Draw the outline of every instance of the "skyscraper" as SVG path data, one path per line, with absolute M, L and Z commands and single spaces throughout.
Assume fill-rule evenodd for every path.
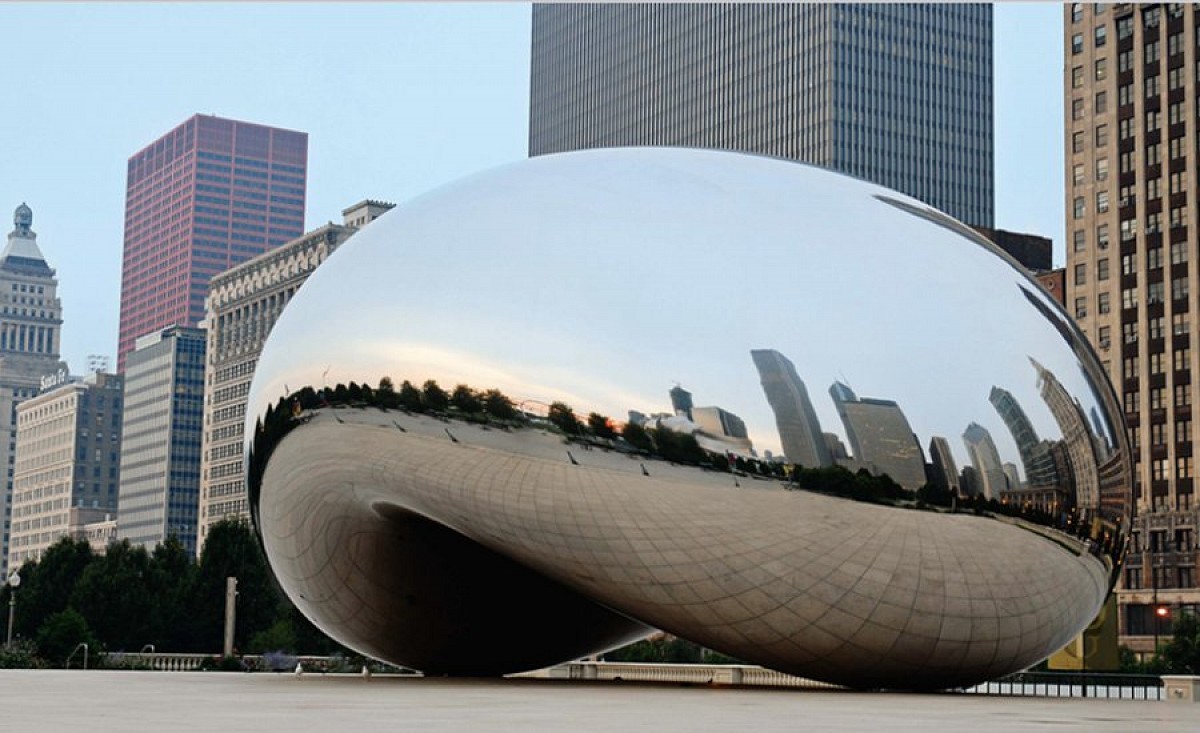
M 6 577 L 12 514 L 12 494 L 16 433 L 16 407 L 22 401 L 37 395 L 43 377 L 58 372 L 65 373 L 66 367 L 59 359 L 61 316 L 61 304 L 56 295 L 55 271 L 48 266 L 37 244 L 37 235 L 32 229 L 33 213 L 28 205 L 22 204 L 14 212 L 14 229 L 8 236 L 6 247 L 0 255 L 0 468 L 3 472 L 0 488 L 0 577 Z
M 971 225 L 993 226 L 992 8 L 987 4 L 906 4 L 730 3 L 584 4 L 534 4 L 533 9 L 529 155 L 597 147 L 647 145 L 706 147 L 766 154 L 824 166 L 903 191 Z
M 130 158 L 128 164 L 117 371 L 122 371 L 136 338 L 173 325 L 194 327 L 202 320 L 210 277 L 302 234 L 304 225 L 307 160 L 307 134 L 204 115 L 195 115 Z
M 1054 457 L 1048 449 L 1048 443 L 1041 440 L 1024 410 L 1011 392 L 993 385 L 989 395 L 989 400 L 1003 420 L 1018 448 L 1025 474 L 1025 478 L 1030 486 L 1055 486 L 1060 482 L 1055 468 Z M 1020 485 L 1020 481 L 1010 481 L 1010 486 L 1017 489 Z
M 172 327 L 137 338 L 135 350 L 129 355 L 125 377 L 125 405 L 122 441 L 117 537 L 151 549 L 172 535 L 190 552 L 195 554 L 199 501 L 201 433 L 204 401 L 206 333 L 201 329 Z
M 320 264 L 354 233 L 395 206 L 386 202 L 366 200 L 343 210 L 344 225 L 329 224 L 213 277 L 207 305 L 207 373 L 205 387 L 203 440 L 201 445 L 200 500 L 197 544 L 201 548 L 211 526 L 225 518 L 250 518 L 243 460 L 243 423 L 248 392 L 258 358 L 270 330 L 295 292 Z
M 972 463 L 975 480 L 978 484 L 978 493 L 987 499 L 999 499 L 1002 493 L 1007 487 L 1007 479 L 1004 473 L 998 451 L 989 431 L 977 423 L 971 422 L 963 433 L 963 439 Z
M 778 351 L 766 349 L 750 352 L 759 374 L 762 387 L 775 417 L 783 452 L 788 461 L 807 468 L 830 466 L 833 462 L 805 384 L 790 361 Z
M 947 439 L 940 436 L 933 436 L 930 441 L 929 447 L 930 461 L 933 467 L 932 478 L 933 482 L 953 492 L 958 493 L 960 485 L 960 476 Z
M 1076 504 L 1083 516 L 1094 517 L 1100 503 L 1100 477 L 1098 469 L 1101 463 L 1095 452 L 1095 442 L 1084 413 L 1078 401 L 1072 397 L 1053 373 L 1035 360 L 1029 359 L 1037 375 L 1037 382 L 1040 393 L 1061 431 L 1071 472 L 1073 476 Z
M 876 474 L 886 474 L 905 489 L 916 490 L 926 483 L 925 464 L 920 446 L 906 417 L 896 401 L 858 397 L 849 386 L 836 381 L 829 390 L 846 432 L 855 463 L 864 466 Z
M 1200 338 L 1200 319 L 1191 311 L 1200 285 L 1195 263 L 1200 261 L 1200 207 L 1197 203 L 1198 48 L 1196 42 L 1200 11 L 1194 4 L 1074 4 L 1064 4 L 1064 121 L 1067 240 L 1067 306 L 1100 355 L 1124 406 L 1133 454 L 1137 513 L 1133 526 L 1131 551 L 1118 592 L 1121 641 L 1140 653 L 1152 651 L 1154 632 L 1170 633 L 1170 618 L 1164 623 L 1152 607 L 1152 598 L 1176 608 L 1200 603 L 1196 563 L 1200 505 L 1196 500 L 1195 458 L 1198 434 L 1193 431 L 1200 402 L 1193 399 L 1195 375 L 1200 374 L 1200 349 L 1191 348 Z

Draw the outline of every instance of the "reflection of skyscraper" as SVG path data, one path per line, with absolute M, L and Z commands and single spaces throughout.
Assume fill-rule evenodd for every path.
M 931 462 L 934 468 L 934 481 L 943 487 L 952 491 L 958 491 L 960 486 L 958 470 L 950 449 L 949 442 L 943 437 L 935 436 L 930 439 L 929 449 Z
M 1099 505 L 1099 480 L 1098 463 L 1092 438 L 1082 409 L 1052 373 L 1031 357 L 1031 363 L 1037 372 L 1039 389 L 1062 433 L 1067 449 L 1067 455 L 1075 481 L 1075 493 L 1077 505 L 1081 508 L 1095 510 Z
M 1006 478 L 1006 491 L 1014 491 L 1021 488 L 1022 484 L 1017 467 L 1013 462 L 1005 462 L 1002 466 L 1002 470 Z
M 792 363 L 776 350 L 764 349 L 750 351 L 757 369 L 765 395 L 775 416 L 783 451 L 788 461 L 808 468 L 833 465 L 822 435 L 821 427 L 804 384 Z
M 678 384 L 669 391 L 672 407 L 675 414 L 686 416 L 689 420 L 693 419 L 692 413 L 693 405 L 692 394 Z
M 1099 412 L 1097 405 L 1092 405 L 1090 409 L 1090 418 L 1094 432 L 1097 455 L 1107 458 L 1112 451 L 1104 421 Z
M 873 467 L 875 473 L 885 473 L 903 487 L 910 490 L 920 488 L 926 481 L 923 456 L 918 442 L 904 414 L 895 401 L 859 397 L 848 386 L 836 381 L 829 389 L 845 428 L 855 462 Z
M 974 477 L 978 485 L 977 491 L 988 499 L 998 499 L 1007 484 L 998 451 L 988 430 L 977 423 L 972 422 L 963 433 L 963 439 L 975 471 Z
M 1058 483 L 1058 477 L 1054 468 L 1054 460 L 1038 436 L 1029 419 L 1017 400 L 1008 390 L 993 386 L 989 396 L 989 400 L 1002 418 L 1018 448 L 1027 481 L 1030 486 L 1052 486 Z M 1012 489 L 1020 488 L 1020 481 L 1010 482 Z
M 822 436 L 832 459 L 837 463 L 849 458 L 849 454 L 845 445 L 837 435 L 833 433 L 825 432 Z

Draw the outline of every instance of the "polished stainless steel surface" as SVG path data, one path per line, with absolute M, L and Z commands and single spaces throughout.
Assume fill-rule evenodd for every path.
M 335 638 L 366 653 L 437 673 L 499 673 L 572 658 L 661 628 L 735 656 L 802 675 L 858 686 L 937 687 L 970 683 L 1036 663 L 1078 633 L 1098 611 L 1120 568 L 1130 507 L 1130 454 L 1114 396 L 1091 349 L 1063 311 L 1020 267 L 964 226 L 900 193 L 811 167 L 762 157 L 678 149 L 620 149 L 546 156 L 482 173 L 409 202 L 357 234 L 312 275 L 275 325 L 257 368 L 247 414 L 250 491 L 257 525 L 279 580 L 304 613 Z

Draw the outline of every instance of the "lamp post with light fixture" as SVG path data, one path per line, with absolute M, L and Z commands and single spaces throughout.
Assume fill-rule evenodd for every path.
M 13 627 L 15 607 L 15 601 L 16 589 L 20 585 L 21 579 L 19 572 L 15 571 L 7 578 L 6 583 L 10 589 L 9 598 L 9 609 L 7 627 L 6 646 L 11 645 L 13 633 Z

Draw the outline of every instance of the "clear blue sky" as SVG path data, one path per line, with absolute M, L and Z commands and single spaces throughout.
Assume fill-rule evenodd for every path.
M 88 353 L 116 356 L 126 160 L 132 154 L 194 113 L 209 113 L 309 132 L 309 190 L 306 229 L 340 218 L 341 209 L 368 196 L 398 202 L 469 173 L 526 157 L 530 11 L 528 4 L 242 3 L 159 4 L 0 3 L 0 31 L 5 39 L 0 84 L 6 93 L 0 116 L 0 233 L 11 231 L 11 211 L 24 200 L 32 207 L 41 249 L 58 274 L 64 310 L 63 355 L 74 372 L 84 371 Z M 1061 5 L 1020 3 L 997 6 L 995 14 L 996 225 L 1053 237 L 1058 264 L 1062 261 L 1063 226 Z

